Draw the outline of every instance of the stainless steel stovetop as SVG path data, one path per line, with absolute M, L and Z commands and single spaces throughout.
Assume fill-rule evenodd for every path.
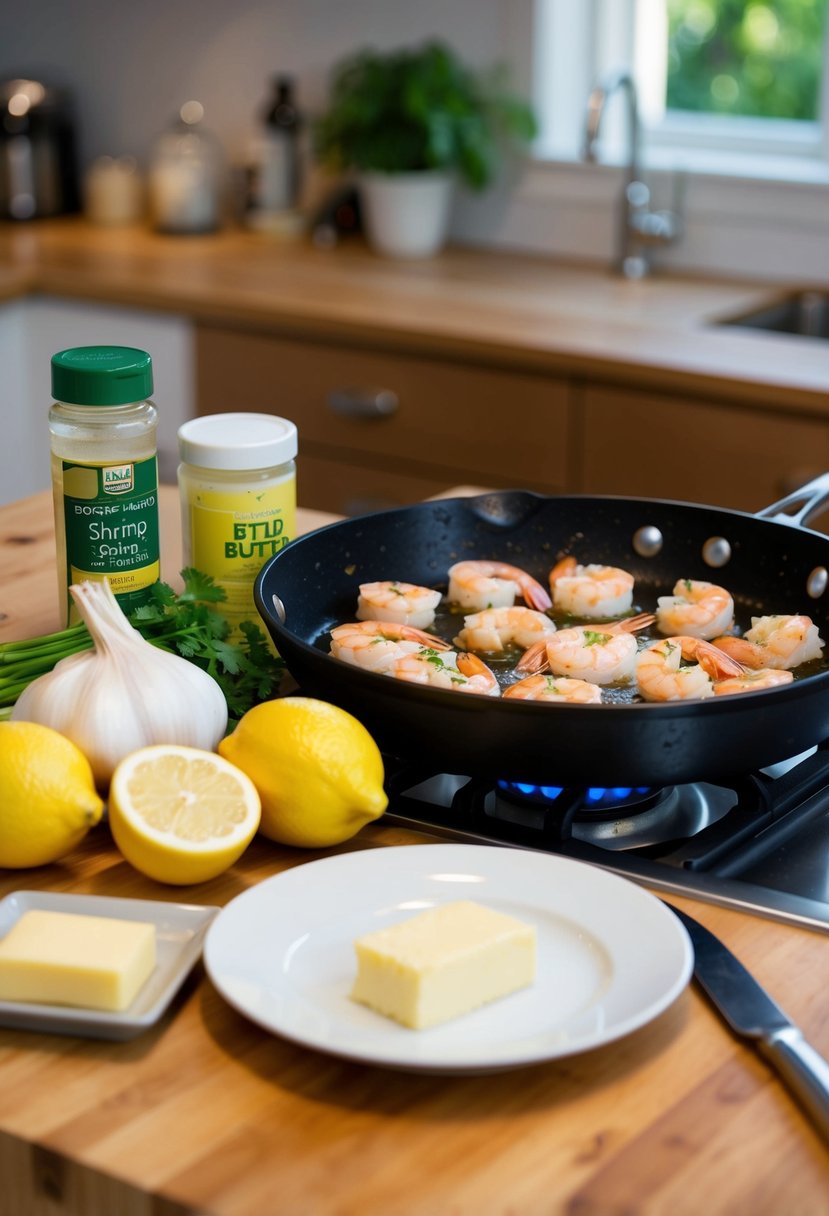
M 524 786 L 430 771 L 387 758 L 388 821 L 455 841 L 549 851 L 601 866 L 659 891 L 680 894 L 829 933 L 829 741 L 809 752 L 728 784 L 697 783 L 658 790 L 625 788 L 611 790 Z

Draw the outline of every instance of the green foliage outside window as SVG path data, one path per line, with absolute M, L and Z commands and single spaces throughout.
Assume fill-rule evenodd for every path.
M 668 0 L 669 47 L 667 109 L 813 121 L 819 117 L 824 31 L 829 0 Z

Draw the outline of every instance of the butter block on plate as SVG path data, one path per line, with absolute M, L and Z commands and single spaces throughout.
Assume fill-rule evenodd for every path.
M 24 912 L 0 942 L 0 1000 L 36 1003 L 61 1004 L 115 1012 L 123 1011 L 129 1006 L 156 965 L 156 933 L 154 924 L 119 919 L 33 909 Z
M 535 926 L 471 901 L 460 901 L 431 908 L 391 927 L 372 931 L 354 942 L 359 970 L 350 997 L 414 1030 L 440 1024 L 531 984 L 535 975 L 536 937 Z

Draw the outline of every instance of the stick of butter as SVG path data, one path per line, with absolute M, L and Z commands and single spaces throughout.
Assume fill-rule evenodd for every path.
M 155 967 L 156 955 L 155 925 L 149 923 L 41 910 L 28 910 L 22 914 L 0 943 L 0 1000 L 60 1004 L 117 1012 L 127 1008 Z
M 515 918 L 468 900 L 437 906 L 393 926 L 368 933 L 354 942 L 359 970 L 350 997 L 411 1028 L 419 1029 L 439 1024 L 531 984 L 535 977 L 536 928 Z

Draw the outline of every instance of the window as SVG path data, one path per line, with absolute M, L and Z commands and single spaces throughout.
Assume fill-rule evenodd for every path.
M 825 180 L 829 173 L 829 70 L 823 70 L 829 56 L 829 0 L 584 0 L 576 6 L 566 0 L 537 0 L 534 52 L 542 133 L 538 151 L 542 157 L 577 160 L 581 151 L 585 104 L 590 88 L 607 74 L 625 66 L 633 71 L 638 88 L 647 162 L 654 167 L 688 168 L 786 179 Z M 617 161 L 624 157 L 623 118 L 609 109 L 602 144 L 602 160 Z
M 656 53 L 662 58 L 665 110 L 814 122 L 819 121 L 826 0 L 669 0 L 667 4 L 641 5 L 640 19 L 647 21 L 653 7 L 663 41 Z

